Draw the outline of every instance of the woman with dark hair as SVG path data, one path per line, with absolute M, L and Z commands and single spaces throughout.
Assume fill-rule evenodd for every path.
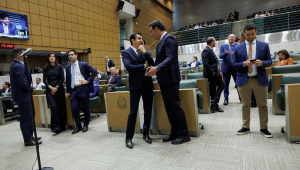
M 291 65 L 293 65 L 293 60 L 290 56 L 288 52 L 285 50 L 281 50 L 277 53 L 279 54 L 279 59 L 276 64 L 275 66 Z
M 237 36 L 235 42 L 236 43 L 241 44 L 240 40 L 240 36 Z
M 46 62 L 47 63 L 44 69 L 43 74 L 43 81 L 47 88 L 46 89 L 46 95 L 48 103 L 48 106 L 50 106 L 51 114 L 51 131 L 57 134 L 61 132 L 66 130 L 66 115 L 65 96 L 65 92 L 63 84 L 64 78 L 64 73 L 63 66 L 62 66 L 58 64 L 58 60 L 53 52 L 50 52 L 47 57 Z

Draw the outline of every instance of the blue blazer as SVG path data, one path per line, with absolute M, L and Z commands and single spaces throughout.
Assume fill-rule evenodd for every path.
M 92 98 L 90 97 L 94 97 L 98 95 L 99 87 L 99 80 L 97 79 L 98 80 L 93 82 L 94 92 L 90 93 L 89 97 Z
M 32 81 L 31 74 L 30 70 L 28 68 L 28 80 L 30 81 L 27 81 L 25 74 L 25 67 L 20 61 L 16 60 L 14 60 L 11 65 L 10 68 L 10 76 L 11 90 L 13 102 L 14 100 L 16 104 L 20 104 L 22 103 L 29 102 L 29 99 L 27 86 L 28 84 L 31 85 Z M 29 87 L 32 93 L 32 86 Z
M 15 25 L 11 23 L 10 22 L 8 27 L 9 35 L 18 35 L 18 30 L 17 30 Z M 0 33 L 4 33 L 4 30 L 2 22 L 0 22 Z
M 177 41 L 174 36 L 170 35 L 171 34 L 166 33 L 158 45 L 156 51 L 156 56 L 155 65 L 161 70 L 156 73 L 157 77 L 157 80 L 159 84 L 164 83 L 171 83 L 178 82 L 181 80 L 179 68 L 178 63 L 178 45 Z
M 97 75 L 97 70 L 92 67 L 86 62 L 80 62 L 78 61 L 79 66 L 80 70 L 81 73 L 86 80 L 90 82 L 87 85 L 90 91 L 90 93 L 94 92 L 93 81 L 93 80 Z M 67 93 L 71 93 L 71 66 L 70 64 L 66 66 L 66 79 Z M 91 73 L 93 74 L 90 74 Z
M 258 67 L 257 68 L 257 74 L 260 85 L 264 86 L 268 85 L 268 81 L 267 74 L 265 68 L 271 65 L 272 63 L 271 57 L 270 54 L 269 46 L 267 43 L 256 40 L 256 59 L 258 59 L 262 61 L 263 62 L 262 66 Z M 247 66 L 243 67 L 243 62 L 247 60 L 248 58 L 246 46 L 245 42 L 243 42 L 243 43 L 237 46 L 233 55 L 233 68 L 237 70 L 237 72 L 236 85 L 241 86 L 245 85 L 245 84 L 247 80 L 248 72 L 248 68 Z
M 188 63 L 190 64 L 186 64 L 182 65 L 182 67 L 186 67 L 187 66 L 191 67 L 191 65 L 193 62 Z M 196 68 L 199 64 L 200 65 L 202 64 L 198 61 L 196 61 L 196 66 L 195 66 Z
M 131 47 L 127 49 L 122 51 L 121 55 L 124 66 L 129 73 L 129 90 L 134 90 L 139 89 L 143 87 L 144 83 L 151 88 L 153 88 L 153 85 L 152 78 L 148 76 L 145 76 L 145 70 L 144 65 L 147 60 L 149 66 L 154 66 L 154 62 L 151 53 L 147 52 L 144 55 L 143 52 L 140 58 L 139 58 L 133 49 Z
M 229 45 L 227 44 L 225 44 L 221 46 L 220 51 L 220 58 L 223 59 L 221 67 L 221 70 L 220 70 L 222 73 L 226 73 L 230 65 L 230 54 L 226 54 L 225 52 L 225 48 L 228 51 L 230 51 Z M 236 46 L 240 44 L 235 43 L 234 42 L 232 51 L 234 52 Z

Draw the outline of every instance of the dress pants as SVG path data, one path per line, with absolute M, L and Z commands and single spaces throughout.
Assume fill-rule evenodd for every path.
M 30 142 L 33 138 L 33 131 L 32 122 L 32 118 L 30 110 L 30 102 L 24 102 L 26 103 L 22 103 L 18 104 L 20 115 L 20 126 L 22 133 L 24 141 L 25 142 Z M 35 113 L 34 107 L 32 102 L 32 107 L 33 115 L 34 117 Z
M 218 105 L 220 98 L 221 94 L 224 88 L 224 84 L 222 78 L 222 77 L 219 73 L 212 76 L 208 77 L 209 83 L 209 90 L 210 92 L 211 100 L 214 100 Z M 217 87 L 218 85 L 218 89 Z
M 85 126 L 89 125 L 90 117 L 90 105 L 89 96 L 90 92 L 87 85 L 83 85 L 79 87 L 75 87 L 73 90 L 72 88 L 70 98 L 71 104 L 71 108 L 72 112 L 76 125 L 77 126 L 81 126 L 80 115 L 79 110 L 82 103 L 82 105 L 85 118 L 84 123 Z
M 143 134 L 144 135 L 149 135 L 149 132 L 151 120 L 152 111 L 153 97 L 153 91 L 152 87 L 149 86 L 149 87 L 144 84 L 144 86 L 142 88 L 134 90 L 130 90 L 130 112 L 128 117 L 126 133 L 126 139 L 132 139 L 134 135 L 134 133 L 136 122 L 138 107 L 139 107 L 140 97 L 142 96 L 143 101 L 144 115 Z
M 260 124 L 260 129 L 267 129 L 268 119 L 268 108 L 267 104 L 268 86 L 261 86 L 258 80 L 258 78 L 248 78 L 246 84 L 243 86 L 238 86 L 239 91 L 242 99 L 242 111 L 243 127 L 246 128 L 250 129 L 250 114 L 251 100 L 252 90 L 253 90 L 256 100 L 259 112 Z
M 176 82 L 172 83 L 161 83 L 160 86 L 161 92 L 165 107 L 171 127 L 171 135 L 180 135 L 184 136 L 184 137 L 189 135 L 185 114 L 181 106 L 179 96 L 179 88 L 180 82 Z
M 229 92 L 229 87 L 231 76 L 233 77 L 235 84 L 236 82 L 237 71 L 235 69 L 234 70 L 232 66 L 229 66 L 227 72 L 225 73 L 223 73 L 224 89 L 224 96 L 225 100 L 229 101 L 228 100 Z M 238 95 L 239 93 L 237 89 Z M 239 97 L 240 99 L 240 96 Z

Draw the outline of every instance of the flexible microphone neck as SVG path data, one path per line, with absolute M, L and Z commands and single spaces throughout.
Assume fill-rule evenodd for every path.
M 32 49 L 31 48 L 27 48 L 27 50 L 22 53 L 19 57 L 19 58 L 26 55 L 32 51 Z

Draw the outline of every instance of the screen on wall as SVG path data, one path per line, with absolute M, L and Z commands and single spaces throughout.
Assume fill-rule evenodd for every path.
M 16 38 L 23 39 L 29 39 L 28 24 L 27 15 L 24 15 L 7 11 L 1 10 L 0 11 L 0 37 Z

